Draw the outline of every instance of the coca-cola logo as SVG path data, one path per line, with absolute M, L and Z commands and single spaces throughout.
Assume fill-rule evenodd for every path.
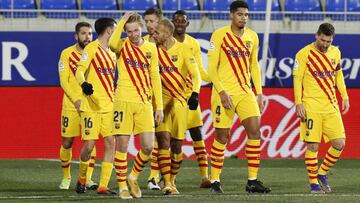
M 299 140 L 299 120 L 296 116 L 294 103 L 289 99 L 284 96 L 277 94 L 273 94 L 265 96 L 265 107 L 261 117 L 262 125 L 260 129 L 261 133 L 261 147 L 262 151 L 261 156 L 263 158 L 297 158 L 302 156 L 306 150 L 305 144 Z M 235 116 L 231 130 L 231 135 L 228 141 L 225 152 L 225 156 L 228 157 L 236 155 L 240 158 L 245 158 L 245 149 L 247 138 L 246 133 L 237 116 Z M 215 135 L 215 130 L 213 126 L 211 110 L 208 108 L 209 104 L 201 110 L 204 124 L 202 128 L 202 133 L 206 146 L 207 152 L 210 153 L 211 146 Z M 188 133 L 183 144 L 183 152 L 186 158 L 195 158 L 191 137 Z M 129 153 L 135 157 L 140 147 L 138 138 L 131 137 L 129 145 Z M 206 98 L 210 97 L 210 91 L 205 96 Z

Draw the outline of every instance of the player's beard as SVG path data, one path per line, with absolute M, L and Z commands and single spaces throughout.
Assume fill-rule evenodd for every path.
M 85 44 L 85 41 L 81 42 L 82 41 L 78 41 L 79 46 L 83 49 L 85 48 L 85 47 L 88 43 Z

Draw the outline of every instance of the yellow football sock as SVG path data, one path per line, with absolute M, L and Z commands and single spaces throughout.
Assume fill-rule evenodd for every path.
M 221 175 L 224 159 L 224 152 L 226 145 L 224 144 L 222 144 L 215 139 L 214 140 L 211 150 L 211 174 L 210 172 L 212 182 L 216 181 L 220 181 L 220 173 Z
M 107 188 L 111 175 L 113 167 L 113 163 L 109 162 L 105 162 L 103 161 L 101 165 L 101 172 L 100 179 L 99 188 Z
M 208 177 L 208 165 L 207 154 L 205 146 L 205 144 L 204 140 L 199 140 L 201 141 L 193 141 L 193 145 L 194 151 L 196 155 L 200 172 L 201 177 Z
M 248 139 L 247 141 L 246 150 L 246 155 L 248 163 L 248 178 L 249 180 L 253 180 L 257 179 L 258 170 L 260 165 L 260 139 L 255 139 L 257 140 L 252 139 Z
M 60 151 L 60 156 L 61 166 L 63 170 L 63 178 L 66 179 L 71 179 L 70 167 L 71 163 L 72 155 L 72 148 L 66 149 L 61 146 Z

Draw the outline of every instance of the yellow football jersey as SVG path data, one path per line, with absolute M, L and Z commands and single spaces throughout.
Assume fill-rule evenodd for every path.
M 81 88 L 76 80 L 75 73 L 76 73 L 77 65 L 80 60 L 81 54 L 76 48 L 76 44 L 67 48 L 62 51 L 58 65 L 59 76 L 60 80 L 60 84 L 64 91 L 62 106 L 63 110 L 69 110 L 76 111 L 74 104 L 76 101 L 83 98 L 82 92 Z
M 303 103 L 305 107 L 306 111 L 317 113 L 326 113 L 339 111 L 338 103 L 336 97 L 335 86 L 337 86 L 343 99 L 347 99 L 348 97 L 341 66 L 340 64 L 341 54 L 338 48 L 334 46 L 330 46 L 327 51 L 323 53 L 316 49 L 315 45 L 313 43 L 306 46 L 297 53 L 296 56 L 293 72 L 294 78 L 294 83 L 295 103 L 299 104 Z
M 162 86 L 163 97 L 170 98 L 174 98 L 178 101 L 180 101 L 183 105 L 186 104 L 187 98 L 185 94 L 187 86 L 186 77 L 190 74 L 192 75 L 193 83 L 192 91 L 199 93 L 200 88 L 201 84 L 201 78 L 197 64 L 195 59 L 190 49 L 186 44 L 178 42 L 177 40 L 173 38 L 175 42 L 173 46 L 168 50 L 166 51 L 161 48 L 158 48 L 158 55 L 159 59 L 160 71 Z
M 152 97 L 154 97 L 157 110 L 162 110 L 161 82 L 159 73 L 159 69 L 157 49 L 154 43 L 144 40 L 144 43 L 139 47 L 132 44 L 128 38 L 120 39 L 121 32 L 123 29 L 125 22 L 124 20 L 120 20 L 117 28 L 109 40 L 109 46 L 117 55 L 118 75 L 117 88 L 115 96 L 116 100 L 139 103 L 145 103 L 147 102 L 152 103 Z
M 114 78 L 116 66 L 116 55 L 110 50 L 105 50 L 97 39 L 86 46 L 83 53 L 76 72 L 76 76 L 77 80 L 80 85 L 85 81 L 92 84 L 94 91 L 92 95 L 86 97 L 85 102 L 82 102 L 81 107 L 81 111 L 92 112 L 108 112 L 113 110 L 114 90 Z
M 181 42 L 185 44 L 189 47 L 192 52 L 196 62 L 199 69 L 200 75 L 201 75 L 201 79 L 207 82 L 210 82 L 210 79 L 208 74 L 203 65 L 200 46 L 199 41 L 187 34 L 185 34 L 185 38 L 183 42 Z M 189 88 L 187 88 L 186 94 L 188 98 L 191 95 L 193 83 L 192 85 L 192 76 L 189 74 L 187 78 Z
M 252 91 L 251 86 L 250 79 L 252 79 L 257 94 L 262 94 L 260 68 L 258 62 L 258 50 L 259 42 L 257 33 L 248 28 L 244 28 L 244 34 L 240 37 L 234 34 L 231 29 L 230 25 L 218 29 L 213 33 L 210 42 L 210 47 L 208 51 L 209 76 L 217 92 L 224 90 L 230 95 L 237 95 L 247 93 Z

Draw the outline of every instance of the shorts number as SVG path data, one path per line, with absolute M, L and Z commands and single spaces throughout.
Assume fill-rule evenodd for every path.
M 311 130 L 313 127 L 313 119 L 305 119 L 307 129 Z
M 85 128 L 92 128 L 93 125 L 92 120 L 91 118 L 84 118 L 85 126 Z
M 62 116 L 62 124 L 64 127 L 68 127 L 68 121 L 69 121 L 68 117 Z
M 216 114 L 219 116 L 221 112 L 220 111 L 220 106 L 217 106 L 216 109 Z
M 114 122 L 119 122 L 119 116 L 120 118 L 120 122 L 124 121 L 123 120 L 123 111 L 117 112 L 119 111 L 114 111 Z

